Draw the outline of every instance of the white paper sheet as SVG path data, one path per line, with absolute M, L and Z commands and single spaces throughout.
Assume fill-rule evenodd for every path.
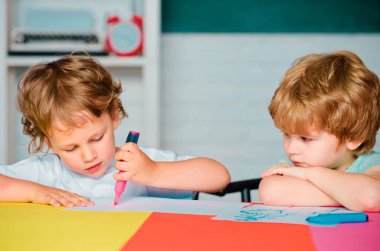
M 341 213 L 348 213 L 353 212 L 343 208 L 329 207 L 289 207 L 271 206 L 267 206 L 259 204 L 253 204 L 232 212 L 222 212 L 212 219 L 219 220 L 241 221 L 248 222 L 264 222 L 296 224 L 311 224 L 306 221 L 306 218 L 320 214 L 324 214 L 328 213 L 332 214 Z
M 329 207 L 291 207 L 267 206 L 260 204 L 250 204 L 237 202 L 221 201 L 193 200 L 170 199 L 150 197 L 129 197 L 116 206 L 113 205 L 113 198 L 100 198 L 93 200 L 96 204 L 94 206 L 86 207 L 67 208 L 66 210 L 88 211 L 116 211 L 139 212 L 150 212 L 171 213 L 182 214 L 205 215 L 210 215 L 213 220 L 223 220 L 247 222 L 264 222 L 296 224 L 309 224 L 306 220 L 307 217 L 325 213 L 348 213 L 353 212 L 343 208 Z
M 152 212 L 173 213 L 184 214 L 207 215 L 218 215 L 222 212 L 230 213 L 233 211 L 237 211 L 248 204 L 243 203 L 219 201 L 193 200 L 170 199 L 151 197 L 129 197 L 115 206 L 113 204 L 113 198 L 101 198 L 93 199 L 96 205 L 88 207 L 80 207 L 70 208 L 67 210 L 94 211 L 118 211 L 141 212 Z

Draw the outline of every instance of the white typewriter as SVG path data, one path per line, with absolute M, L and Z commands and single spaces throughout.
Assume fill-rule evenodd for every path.
M 72 9 L 68 10 L 56 9 L 29 9 L 25 14 L 21 21 L 11 31 L 9 45 L 9 54 L 14 55 L 22 55 L 68 53 L 75 51 L 86 52 L 92 54 L 105 54 L 103 33 L 96 28 L 94 17 L 90 12 L 83 9 Z

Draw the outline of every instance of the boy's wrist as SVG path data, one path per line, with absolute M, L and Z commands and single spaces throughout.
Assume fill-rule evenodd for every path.
M 40 190 L 42 185 L 35 183 L 27 181 L 25 185 L 26 186 L 25 189 L 27 192 L 28 190 L 27 195 L 28 202 L 32 202 L 33 203 L 37 202 L 37 200 L 38 194 Z
M 160 179 L 160 170 L 163 164 L 163 162 L 152 161 L 152 162 L 148 169 L 149 169 L 146 175 L 147 186 L 148 185 L 155 186 L 160 185 L 156 183 L 158 183 Z
M 147 178 L 148 184 L 152 185 L 153 187 L 159 180 L 159 162 L 153 161 L 152 160 L 151 166 L 150 164 L 149 169 L 147 173 Z
M 322 171 L 326 168 L 323 167 L 308 167 L 305 171 L 305 175 L 307 180 L 311 182 L 313 182 L 313 180 L 317 177 L 318 177 L 321 172 Z

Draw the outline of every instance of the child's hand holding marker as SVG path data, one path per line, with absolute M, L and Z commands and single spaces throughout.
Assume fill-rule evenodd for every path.
M 115 196 L 114 205 L 117 205 L 121 195 L 125 189 L 127 180 L 132 180 L 135 182 L 142 184 L 151 184 L 154 180 L 153 176 L 153 172 L 156 168 L 157 162 L 151 160 L 137 145 L 139 134 L 138 132 L 131 131 L 129 134 L 125 144 L 116 152 L 115 157 L 116 162 L 114 167 L 120 171 L 116 173 L 115 172 L 114 177 L 117 181 L 115 188 Z
M 117 173 L 115 179 L 116 177 L 117 181 L 115 187 L 115 196 L 114 205 L 117 205 L 121 195 L 124 191 L 126 187 L 127 178 L 122 180 L 117 179 L 117 174 L 122 174 L 126 171 L 125 170 L 121 170 Z M 138 149 L 137 145 L 136 145 L 138 141 L 140 133 L 138 132 L 130 131 L 127 137 L 125 146 L 126 145 L 128 145 L 130 146 Z M 121 159 L 121 161 L 126 161 L 123 159 Z M 126 152 L 129 153 L 129 151 Z M 115 165 L 116 166 L 117 162 Z
M 156 162 L 152 161 L 145 153 L 141 151 L 137 145 L 132 143 L 127 143 L 121 147 L 119 151 L 116 152 L 115 157 L 116 161 L 115 168 L 123 172 L 114 173 L 114 178 L 118 180 L 132 180 L 139 183 L 147 184 L 151 173 Z

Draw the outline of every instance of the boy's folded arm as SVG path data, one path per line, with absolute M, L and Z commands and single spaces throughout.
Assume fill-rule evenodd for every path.
M 363 173 L 353 173 L 338 171 L 326 168 L 317 168 L 311 168 L 308 173 L 308 180 L 321 190 L 330 196 L 346 208 L 356 211 L 373 211 L 377 212 L 380 211 L 380 180 L 374 176 L 380 172 L 375 172 L 371 174 Z
M 367 173 L 361 174 L 343 172 L 325 168 L 311 167 L 307 169 L 307 179 L 303 179 L 287 176 L 272 175 L 263 179 L 259 189 L 260 196 L 264 204 L 281 205 L 308 206 L 318 206 L 341 205 L 351 210 L 358 211 L 372 211 L 376 212 L 380 211 L 380 167 L 370 168 Z
M 314 185 L 308 181 L 288 176 L 273 175 L 263 178 L 259 186 L 259 192 L 260 198 L 263 203 L 267 205 L 290 206 L 339 206 L 340 204 L 332 198 L 323 192 Z

